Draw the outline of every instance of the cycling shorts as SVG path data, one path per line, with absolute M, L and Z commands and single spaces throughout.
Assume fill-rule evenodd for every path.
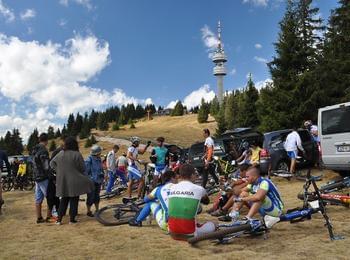
M 266 196 L 259 210 L 259 213 L 263 216 L 267 215 L 270 216 L 275 217 L 279 217 L 282 213 L 282 209 L 273 203 L 269 197 L 267 196 Z
M 164 164 L 162 165 L 156 165 L 154 173 L 155 176 L 159 176 L 163 174 L 167 170 L 167 166 Z
M 138 169 L 136 165 L 132 165 L 127 168 L 128 172 L 128 176 L 129 180 L 137 180 L 141 179 L 142 175 L 142 174 L 139 169 Z
M 296 159 L 297 157 L 297 151 L 287 151 L 288 157 L 291 159 Z

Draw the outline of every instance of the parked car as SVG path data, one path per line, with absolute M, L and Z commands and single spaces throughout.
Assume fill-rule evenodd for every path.
M 318 134 L 319 136 L 323 163 L 326 168 L 337 171 L 342 175 L 350 175 L 350 102 L 320 108 L 318 112 Z
M 251 128 L 237 128 L 232 130 L 228 130 L 219 137 L 214 139 L 214 150 L 213 155 L 221 158 L 226 157 L 230 151 L 231 144 L 234 144 L 234 146 L 237 151 L 239 157 L 243 151 L 242 143 L 246 141 L 249 143 L 256 142 L 261 148 L 264 140 L 264 135 L 261 133 Z M 192 145 L 189 149 L 188 155 L 189 163 L 198 169 L 200 173 L 204 167 L 204 163 L 202 158 L 204 154 L 204 142 L 200 142 Z M 269 168 L 270 160 L 268 152 L 264 148 L 260 153 L 260 166 L 262 174 L 267 174 Z
M 291 129 L 286 129 L 265 133 L 264 138 L 263 148 L 267 151 L 270 156 L 271 170 L 289 170 L 290 160 L 284 148 L 284 143 L 288 134 L 294 130 Z M 318 145 L 313 139 L 309 131 L 305 129 L 298 129 L 297 131 L 300 136 L 302 143 L 302 145 L 306 152 L 308 160 L 307 159 L 304 164 L 313 165 L 318 162 L 319 158 L 319 152 Z

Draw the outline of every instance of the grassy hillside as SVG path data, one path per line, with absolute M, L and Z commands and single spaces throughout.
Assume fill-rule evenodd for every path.
M 132 136 L 138 136 L 145 140 L 155 140 L 159 136 L 165 137 L 167 143 L 173 143 L 185 147 L 190 145 L 195 142 L 201 141 L 203 140 L 202 133 L 202 129 L 207 128 L 213 133 L 215 133 L 216 123 L 213 118 L 209 118 L 209 123 L 199 124 L 197 121 L 197 115 L 195 114 L 176 117 L 165 116 L 157 117 L 150 121 L 146 120 L 141 120 L 135 123 L 136 128 L 132 129 L 127 125 L 121 128 L 121 130 L 115 131 L 110 130 L 108 131 L 93 131 L 99 136 L 109 136 L 117 138 L 123 138 L 128 139 Z

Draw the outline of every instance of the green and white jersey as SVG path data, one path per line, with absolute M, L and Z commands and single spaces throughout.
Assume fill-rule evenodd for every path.
M 206 192 L 203 187 L 196 185 L 189 181 L 182 181 L 179 183 L 174 185 L 170 188 L 169 201 L 169 218 L 168 222 L 169 232 L 175 234 L 190 235 L 195 232 L 195 219 L 200 202 L 202 197 L 206 196 Z

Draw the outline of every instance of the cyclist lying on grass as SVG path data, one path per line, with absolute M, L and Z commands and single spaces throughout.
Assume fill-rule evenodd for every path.
M 251 219 L 255 214 L 259 212 L 263 216 L 267 215 L 275 217 L 279 217 L 282 213 L 284 206 L 278 191 L 274 184 L 268 179 L 266 179 L 260 176 L 260 171 L 259 167 L 252 166 L 247 170 L 246 177 L 248 184 L 246 188 L 244 188 L 242 192 L 238 198 L 234 198 L 234 203 L 232 211 L 228 214 L 232 219 L 234 221 L 238 220 L 239 212 L 243 205 L 249 206 L 249 211 L 246 217 L 247 219 Z
M 166 171 L 161 177 L 163 184 L 157 187 L 147 196 L 143 199 L 146 203 L 142 210 L 140 212 L 135 218 L 129 221 L 129 226 L 142 226 L 142 220 L 143 222 L 152 211 L 153 218 L 155 218 L 160 228 L 167 232 L 169 226 L 167 225 L 168 217 L 168 195 L 170 192 L 170 187 L 177 181 L 175 173 L 172 171 Z

